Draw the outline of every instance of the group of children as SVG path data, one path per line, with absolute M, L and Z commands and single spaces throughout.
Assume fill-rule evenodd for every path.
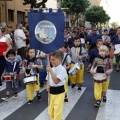
M 74 47 L 71 48 L 67 54 L 66 52 L 67 46 L 62 47 L 61 49 L 51 53 L 50 60 L 52 67 L 49 65 L 45 68 L 48 72 L 46 79 L 47 80 L 46 85 L 46 89 L 49 93 L 49 101 L 48 112 L 52 120 L 62 120 L 62 114 L 64 101 L 68 102 L 67 94 L 68 88 L 68 74 L 69 69 L 77 63 L 82 67 L 78 70 L 76 74 L 72 75 L 69 75 L 72 85 L 71 87 L 74 88 L 78 83 L 78 91 L 81 91 L 81 87 L 83 82 L 84 82 L 84 59 L 88 56 L 87 52 L 84 47 L 80 47 L 80 39 L 81 38 L 77 37 L 75 38 L 74 39 Z M 91 52 L 90 57 L 90 61 L 89 61 L 91 69 L 90 71 L 93 75 L 94 76 L 95 75 L 94 70 L 97 66 L 97 73 L 104 73 L 107 77 L 103 80 L 99 81 L 95 79 L 94 80 L 94 96 L 96 100 L 95 106 L 97 107 L 100 106 L 101 98 L 105 102 L 107 101 L 106 94 L 109 85 L 110 79 L 110 74 L 113 70 L 112 63 L 109 57 L 109 49 L 104 45 L 102 45 L 102 40 L 97 40 L 96 44 L 97 48 L 92 51 Z M 26 86 L 28 104 L 32 104 L 34 96 L 34 91 L 36 91 L 38 100 L 40 101 L 41 99 L 40 87 L 38 69 L 43 69 L 43 65 L 41 59 L 35 57 L 36 55 L 35 49 L 29 48 L 28 52 L 28 56 L 24 61 L 23 59 L 22 68 L 25 74 L 25 77 L 34 76 L 32 75 L 36 76 L 37 81 L 36 83 L 28 84 Z M 19 63 L 21 63 L 15 59 L 16 54 L 15 53 L 13 49 L 12 49 L 7 52 L 8 57 L 6 65 L 6 68 L 3 75 L 12 73 L 15 77 L 17 75 L 16 74 L 20 72 L 20 67 Z M 6 82 L 6 97 L 2 99 L 7 101 L 9 97 L 9 93 L 10 89 L 15 88 L 15 82 L 9 81 L 10 82 Z M 18 97 L 17 90 L 17 89 L 18 88 L 14 89 L 14 95 L 16 99 Z M 15 61 L 16 65 L 14 71 L 13 68 Z

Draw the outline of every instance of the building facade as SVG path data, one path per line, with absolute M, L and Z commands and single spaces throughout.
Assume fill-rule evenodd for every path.
M 4 1 L 0 1 L 0 23 L 2 22 L 6 22 L 7 24 L 7 25 L 11 26 L 15 29 L 17 25 L 21 23 L 21 21 L 27 21 L 26 17 L 27 15 L 27 11 L 26 13 L 25 8 L 29 8 L 31 6 L 27 5 L 23 5 L 24 0 L 10 0 L 12 1 L 8 0 L 9 1 L 5 0 Z

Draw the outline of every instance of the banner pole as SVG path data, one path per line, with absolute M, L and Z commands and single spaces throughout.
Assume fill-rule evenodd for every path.
M 34 10 L 39 10 L 40 9 L 45 10 L 49 10 L 49 8 L 32 8 Z M 30 11 L 31 8 L 25 8 L 24 10 L 26 11 Z M 62 10 L 66 10 L 70 8 L 68 8 L 60 8 Z M 58 10 L 59 8 L 52 8 L 52 10 Z
M 50 66 L 49 55 L 48 53 L 47 56 L 47 65 Z M 49 82 L 50 76 L 49 72 L 47 72 L 48 76 L 48 82 L 47 87 L 50 87 Z M 50 103 L 50 94 L 48 90 L 48 107 Z

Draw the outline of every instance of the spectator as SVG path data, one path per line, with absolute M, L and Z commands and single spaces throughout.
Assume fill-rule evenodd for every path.
M 26 38 L 25 34 L 23 30 L 23 26 L 20 24 L 17 29 L 16 29 L 14 33 L 14 37 L 15 45 L 18 50 L 18 54 L 20 55 L 23 60 L 25 56 L 25 54 L 26 42 Z

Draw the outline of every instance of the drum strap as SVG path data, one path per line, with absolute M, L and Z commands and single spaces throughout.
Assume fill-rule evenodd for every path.
M 62 63 L 63 66 L 67 58 L 68 54 L 67 53 Z

